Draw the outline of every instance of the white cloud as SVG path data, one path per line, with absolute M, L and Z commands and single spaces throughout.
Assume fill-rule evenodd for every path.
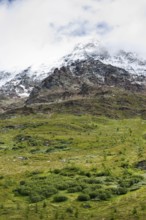
M 9 69 L 13 66 L 27 67 L 33 63 L 40 63 L 44 61 L 50 63 L 68 52 L 76 43 L 81 41 L 88 37 L 93 36 L 103 40 L 105 42 L 112 48 L 118 48 L 122 47 L 130 50 L 133 49 L 146 56 L 145 48 L 146 30 L 145 31 L 146 23 L 146 0 L 63 0 L 16 0 L 11 4 L 3 0 L 0 6 L 0 68 L 5 68 Z

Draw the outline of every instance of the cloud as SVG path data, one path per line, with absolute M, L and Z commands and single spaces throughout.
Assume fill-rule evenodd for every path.
M 102 22 L 97 23 L 97 33 L 101 35 L 107 34 L 112 31 L 113 27 L 108 24 L 108 23 L 104 21 Z
M 94 37 L 103 41 L 111 49 L 122 49 L 119 47 L 130 50 L 134 50 L 146 56 L 145 48 L 146 30 L 145 31 L 146 21 L 146 4 L 145 0 L 84 0 L 37 0 L 2 0 L 0 3 L 0 69 L 9 69 L 15 66 L 22 68 L 24 68 L 29 65 L 44 62 L 50 63 L 69 52 L 73 48 L 76 43 L 84 41 L 85 38 Z

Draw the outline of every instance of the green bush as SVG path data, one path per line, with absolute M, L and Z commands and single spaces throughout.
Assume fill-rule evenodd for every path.
M 33 189 L 29 186 L 21 185 L 20 187 L 15 190 L 14 191 L 14 192 L 19 194 L 23 196 L 29 196 L 31 194 L 32 190 Z
M 78 201 L 89 201 L 90 200 L 90 196 L 87 194 L 80 194 L 77 198 Z
M 102 183 L 102 181 L 94 178 L 87 178 L 89 179 L 85 179 L 85 182 L 89 184 L 98 184 Z
M 57 193 L 58 191 L 53 185 L 49 185 L 48 180 L 46 183 L 46 179 L 41 179 L 37 178 L 39 179 L 34 179 L 30 181 L 26 182 L 24 181 L 20 181 L 20 184 L 18 188 L 14 190 L 14 193 L 17 195 L 25 196 L 29 196 L 30 201 L 33 202 L 37 202 L 49 197 Z
M 65 167 L 65 168 L 61 170 L 60 175 L 65 176 L 74 176 L 78 174 L 79 172 L 80 174 L 80 168 L 73 166 L 69 166 L 71 167 Z
M 111 191 L 107 190 L 100 190 L 98 191 L 99 195 L 98 193 L 98 198 L 101 200 L 107 200 L 112 197 L 112 195 Z
M 31 194 L 29 198 L 30 200 L 30 202 L 35 203 L 39 202 L 45 199 L 44 198 L 42 195 L 36 194 Z
M 80 186 L 75 186 L 77 187 L 72 187 L 68 189 L 68 193 L 72 193 L 81 192 L 82 191 L 82 187 Z
M 105 171 L 101 171 L 97 173 L 96 174 L 97 177 L 106 176 L 110 176 L 110 172 L 107 170 Z
M 122 195 L 127 193 L 129 191 L 125 188 L 123 187 L 117 187 L 119 188 L 114 188 L 113 187 L 112 192 L 117 195 Z
M 70 180 L 68 181 L 67 182 L 69 188 L 70 188 L 79 186 L 79 182 L 75 180 Z
M 69 186 L 68 185 L 67 183 L 63 182 L 62 182 L 58 184 L 57 183 L 56 188 L 59 190 L 67 190 Z
M 112 191 L 107 189 L 100 189 L 93 191 L 89 191 L 89 195 L 91 199 L 103 200 L 107 200 L 112 197 Z
M 98 197 L 98 192 L 94 191 L 92 192 L 90 192 L 89 195 L 91 199 L 94 199 Z
M 135 184 L 136 184 L 143 180 L 143 177 L 141 176 L 124 176 L 122 180 L 121 178 L 118 182 L 120 186 L 120 187 L 127 188 L 128 188 L 134 185 Z
M 58 174 L 62 171 L 59 169 L 55 169 L 54 168 L 53 173 Z
M 66 212 L 72 214 L 73 212 L 73 208 L 72 207 L 68 207 L 67 209 L 66 207 Z
M 48 186 L 43 188 L 39 190 L 38 189 L 39 193 L 40 193 L 46 198 L 47 198 L 57 193 L 58 192 L 56 188 L 52 186 Z
M 53 201 L 56 202 L 63 202 L 68 200 L 68 198 L 66 196 L 62 195 L 56 195 L 55 197 L 54 195 Z

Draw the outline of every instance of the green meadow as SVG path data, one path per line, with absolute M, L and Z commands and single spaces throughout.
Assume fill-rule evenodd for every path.
M 0 219 L 4 220 L 15 219 L 28 219 L 33 220 L 44 219 L 55 220 L 59 219 L 72 220 L 78 219 L 107 220 L 121 219 L 128 220 L 140 219 L 144 220 L 146 215 L 146 161 L 146 120 L 142 119 L 138 117 L 129 119 L 112 119 L 100 116 L 95 116 L 88 114 L 76 115 L 51 113 L 53 114 L 35 114 L 24 116 L 15 116 L 0 120 Z

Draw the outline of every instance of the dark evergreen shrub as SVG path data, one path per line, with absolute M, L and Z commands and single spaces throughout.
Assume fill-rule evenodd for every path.
M 87 194 L 80 194 L 77 199 L 79 201 L 89 201 L 90 200 L 90 196 Z
M 54 202 L 63 202 L 68 200 L 68 198 L 66 196 L 62 195 L 56 195 L 53 199 Z

